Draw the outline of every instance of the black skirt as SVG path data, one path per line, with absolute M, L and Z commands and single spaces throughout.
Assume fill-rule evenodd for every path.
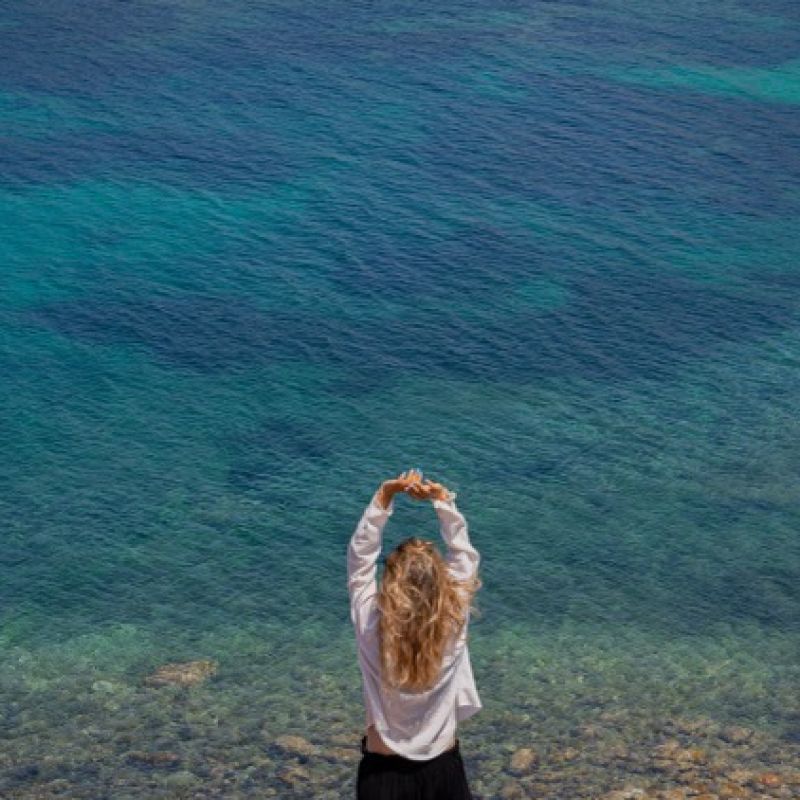
M 472 800 L 457 739 L 453 748 L 425 761 L 412 760 L 398 755 L 386 755 L 366 751 L 366 735 L 362 740 L 362 758 L 359 764 L 357 780 L 357 800 Z

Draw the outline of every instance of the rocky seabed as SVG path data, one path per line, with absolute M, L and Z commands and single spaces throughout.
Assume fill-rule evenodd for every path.
M 76 695 L 60 698 L 59 723 L 44 710 L 11 702 L 5 710 L 0 752 L 0 796 L 5 800 L 28 800 L 51 798 L 127 800 L 131 798 L 314 798 L 329 800 L 355 796 L 355 777 L 360 756 L 360 717 L 335 695 L 329 707 L 308 708 L 305 719 L 288 719 L 283 711 L 270 716 L 268 703 L 231 704 L 222 716 L 219 705 L 209 702 L 218 666 L 212 660 L 164 664 L 134 686 L 103 679 L 91 682 L 90 703 Z M 575 722 L 546 733 L 525 714 L 485 711 L 461 727 L 461 748 L 475 800 L 515 800 L 525 798 L 623 800 L 708 800 L 800 798 L 800 737 L 697 717 L 659 716 L 636 709 L 598 707 Z

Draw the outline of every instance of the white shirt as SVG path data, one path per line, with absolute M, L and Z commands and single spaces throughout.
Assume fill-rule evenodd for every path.
M 448 749 L 454 737 L 457 723 L 477 713 L 482 707 L 475 684 L 466 640 L 469 614 L 458 638 L 448 645 L 437 682 L 427 691 L 414 693 L 383 687 L 380 680 L 381 671 L 378 641 L 378 623 L 380 612 L 377 605 L 376 563 L 381 550 L 382 531 L 394 508 L 394 500 L 386 510 L 381 506 L 377 490 L 360 520 L 350 540 L 347 557 L 351 615 L 357 638 L 359 663 L 362 674 L 367 727 L 374 724 L 383 742 L 398 754 L 413 760 L 427 760 Z M 439 519 L 441 534 L 448 548 L 446 559 L 450 573 L 459 580 L 469 579 L 477 570 L 480 557 L 469 541 L 466 520 L 456 507 L 454 499 L 432 501 Z

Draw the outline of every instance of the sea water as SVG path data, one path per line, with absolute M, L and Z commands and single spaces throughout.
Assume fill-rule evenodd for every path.
M 0 13 L 0 444 L 0 794 L 19 797 L 313 796 L 348 796 L 355 765 L 334 757 L 287 775 L 283 734 L 301 735 L 318 748 L 357 742 L 364 716 L 346 593 L 345 550 L 353 528 L 379 482 L 415 465 L 456 492 L 481 558 L 482 587 L 470 633 L 473 668 L 485 708 L 460 733 L 477 797 L 499 796 L 514 747 L 535 746 L 546 774 L 566 747 L 583 755 L 536 791 L 554 797 L 593 796 L 639 775 L 658 741 L 703 737 L 735 766 L 800 771 L 800 235 L 800 14 L 795 2 L 502 2 L 157 0 L 7 2 Z M 145 687 L 143 678 L 165 662 L 215 660 L 217 674 L 190 690 Z M 385 546 L 412 534 L 436 536 L 431 507 L 398 497 Z M 132 753 L 174 752 L 171 769 L 153 768 Z M 723 748 L 732 725 L 749 744 Z

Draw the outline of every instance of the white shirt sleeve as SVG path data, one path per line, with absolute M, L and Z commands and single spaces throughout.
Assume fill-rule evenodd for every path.
M 376 576 L 377 572 L 376 563 L 381 551 L 383 529 L 389 517 L 394 511 L 394 498 L 386 509 L 381 506 L 377 490 L 363 513 L 350 540 L 347 556 L 348 574 L 348 584 L 352 621 L 359 633 L 363 631 L 377 592 Z
M 450 573 L 458 580 L 466 581 L 476 574 L 480 561 L 480 555 L 470 542 L 467 523 L 464 517 L 455 505 L 455 499 L 453 495 L 449 500 L 434 500 L 433 504 L 440 522 L 440 531 L 448 549 L 446 557 Z

